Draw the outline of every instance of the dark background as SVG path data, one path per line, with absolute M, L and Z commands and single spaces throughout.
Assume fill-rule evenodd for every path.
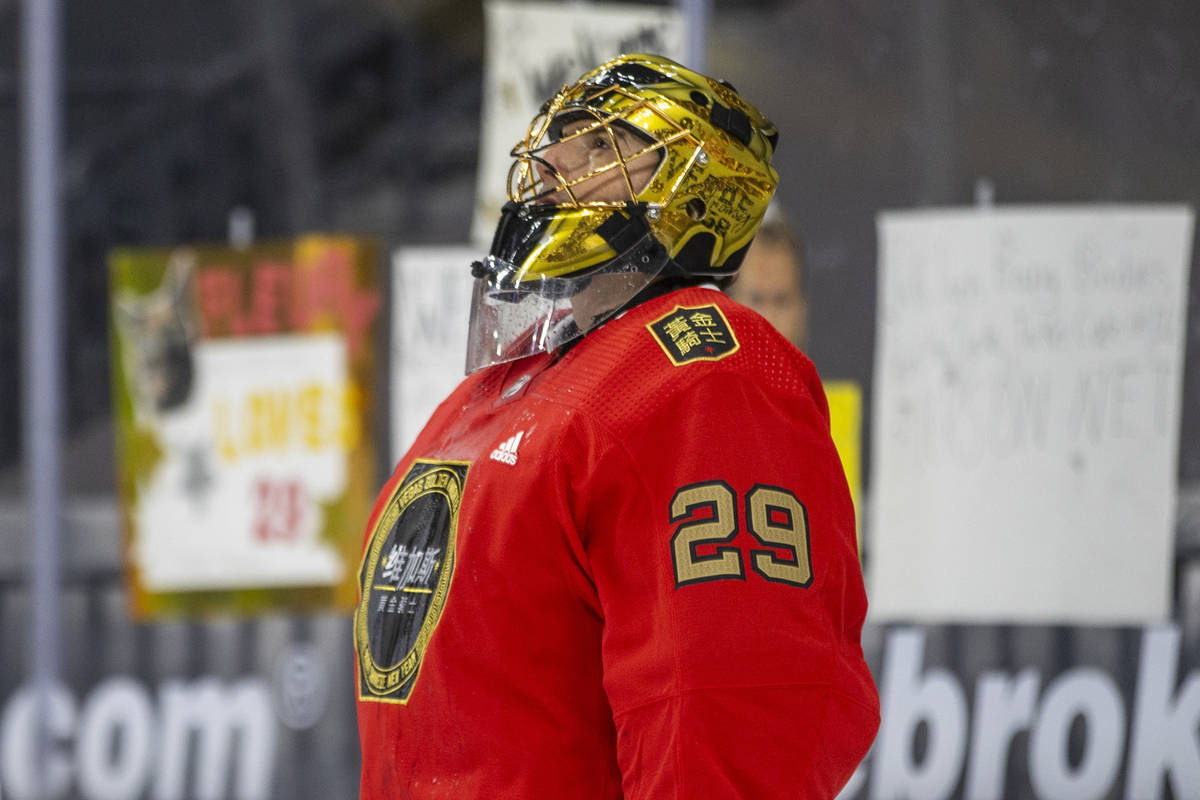
M 225 240 L 232 208 L 252 209 L 262 238 L 320 229 L 375 235 L 386 245 L 462 242 L 468 237 L 475 179 L 482 63 L 482 11 L 478 2 L 375 0 L 213 0 L 204 3 L 96 0 L 65 3 L 65 198 L 67 490 L 108 494 L 112 486 L 105 257 L 111 246 Z M 812 274 L 812 356 L 826 377 L 856 379 L 870 392 L 875 310 L 875 214 L 883 209 L 970 204 L 985 183 L 998 203 L 1177 202 L 1197 205 L 1200 198 L 1200 5 L 1190 0 L 1107 1 L 759 0 L 715 3 L 708 43 L 708 72 L 728 78 L 777 122 L 781 130 L 779 198 L 807 241 Z M 0 1 L 0 373 L 13 376 L 0 391 L 0 486 L 15 490 L 19 457 L 19 171 L 17 2 Z M 1183 484 L 1200 481 L 1199 281 L 1193 276 L 1180 471 Z

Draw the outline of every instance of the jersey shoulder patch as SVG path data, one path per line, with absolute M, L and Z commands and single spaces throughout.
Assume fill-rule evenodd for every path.
M 694 361 L 717 361 L 738 351 L 740 345 L 727 319 L 715 304 L 698 306 L 675 306 L 673 310 L 645 325 L 674 366 L 683 366 Z

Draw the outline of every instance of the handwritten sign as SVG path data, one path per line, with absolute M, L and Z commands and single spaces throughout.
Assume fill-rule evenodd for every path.
M 484 254 L 479 250 L 464 246 L 399 248 L 393 255 L 392 339 L 391 348 L 391 459 L 394 464 L 403 456 L 438 405 L 464 377 L 469 317 L 473 283 L 470 265 Z
M 489 243 L 504 202 L 512 148 L 523 138 L 538 109 L 560 89 L 601 63 L 623 53 L 646 52 L 681 60 L 684 46 L 684 23 L 679 10 L 670 7 L 612 3 L 563 4 L 554 2 L 513 2 L 509 0 L 490 0 L 484 4 L 486 33 L 480 156 L 472 240 L 484 244 Z
M 880 288 L 873 413 L 872 506 L 869 564 L 873 615 L 878 619 L 971 620 L 1123 625 L 1164 620 L 1169 609 L 1187 287 L 1194 214 L 1182 207 L 1036 207 L 989 210 L 885 213 L 880 218 Z
M 321 504 L 333 501 L 346 491 L 346 449 L 361 440 L 359 422 L 346 401 L 347 385 L 345 346 L 340 337 L 319 334 L 305 337 L 266 337 L 244 341 L 200 342 L 195 351 L 197 378 L 194 401 L 163 418 L 159 430 L 166 455 L 142 487 L 141 499 L 132 515 L 138 535 L 133 550 L 144 587 L 151 592 L 298 584 L 331 585 L 344 574 L 335 547 L 320 537 Z
M 381 306 L 373 255 L 368 244 L 347 238 L 311 236 L 239 250 L 210 247 L 116 251 L 111 257 L 113 356 L 119 483 L 133 611 L 140 617 L 214 610 L 251 611 L 281 606 L 349 608 L 356 598 L 353 571 L 374 488 L 371 429 L 375 359 L 372 344 Z

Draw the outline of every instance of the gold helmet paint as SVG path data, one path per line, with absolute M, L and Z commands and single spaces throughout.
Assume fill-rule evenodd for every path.
M 711 79 L 659 55 L 622 55 L 590 71 L 549 100 L 512 152 L 508 194 L 488 257 L 474 267 L 478 280 L 467 371 L 552 348 L 602 323 L 659 276 L 685 280 L 732 276 L 737 270 L 775 191 L 779 176 L 771 164 L 777 140 L 777 128 L 725 81 Z M 594 285 L 603 282 L 611 307 L 608 314 L 581 315 L 577 298 L 573 327 L 565 320 L 571 300 Z M 599 275 L 619 275 L 627 286 L 612 291 L 613 280 Z

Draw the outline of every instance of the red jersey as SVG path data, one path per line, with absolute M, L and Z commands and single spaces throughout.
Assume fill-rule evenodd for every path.
M 709 288 L 688 288 L 649 300 L 588 335 L 561 357 L 531 357 L 473 374 L 441 405 L 383 489 L 369 523 L 360 573 L 361 599 L 354 618 L 363 798 L 557 798 L 606 799 L 831 798 L 837 793 L 872 743 L 879 721 L 878 697 L 859 644 L 866 603 L 856 546 L 853 507 L 829 430 L 827 404 L 813 365 L 757 315 Z

